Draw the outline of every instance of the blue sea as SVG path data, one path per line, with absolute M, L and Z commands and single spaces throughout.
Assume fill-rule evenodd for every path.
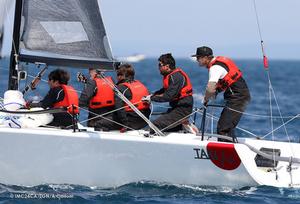
M 192 203 L 295 203 L 300 203 L 300 190 L 279 188 L 264 186 L 247 186 L 240 189 L 235 189 L 224 187 L 196 186 L 178 185 L 165 183 L 145 182 L 127 184 L 114 188 L 91 187 L 66 184 L 55 184 L 30 187 L 0 184 L 0 203 L 181 203 L 185 204 Z M 261 137 L 270 140 L 275 140 L 300 142 L 300 118 L 295 116 L 300 113 L 300 61 L 292 61 L 270 60 L 268 71 L 264 69 L 261 60 L 236 60 L 250 89 L 252 99 L 238 127 L 249 132 L 244 132 L 240 130 L 236 131 L 237 135 L 244 137 Z M 195 107 L 200 107 L 207 81 L 207 70 L 198 66 L 196 62 L 186 59 L 176 59 L 177 65 L 187 72 L 191 79 L 194 90 Z M 159 73 L 157 59 L 153 58 L 133 64 L 136 72 L 136 79 L 141 80 L 152 92 L 162 87 L 162 79 Z M 0 98 L 7 88 L 8 76 L 8 60 L 0 60 Z M 29 99 L 34 96 L 44 97 L 48 90 L 47 82 L 42 80 L 36 90 L 32 91 L 24 96 Z M 31 65 L 23 64 L 23 68 L 28 71 L 28 80 L 21 82 L 21 91 L 25 83 L 29 83 L 37 72 L 36 68 Z M 76 73 L 80 71 L 87 74 L 85 69 L 78 70 L 69 68 L 72 77 L 71 83 L 78 91 L 82 90 L 82 84 L 76 82 Z M 214 131 L 216 127 L 216 122 L 208 118 L 206 128 L 208 132 Z M 168 108 L 168 104 L 154 104 L 154 112 L 162 112 Z M 218 118 L 220 112 L 220 108 L 209 108 L 208 113 Z M 221 93 L 213 103 L 223 104 Z M 201 115 L 197 114 L 196 123 L 199 127 Z M 47 80 L 47 74 L 55 67 L 50 67 L 43 79 Z M 83 121 L 86 117 L 86 112 L 79 117 Z M 115 76 L 114 72 L 107 75 Z M 269 117 L 272 112 L 273 120 Z M 275 130 L 272 134 L 272 125 Z M 268 72 L 270 76 L 270 82 L 268 78 Z

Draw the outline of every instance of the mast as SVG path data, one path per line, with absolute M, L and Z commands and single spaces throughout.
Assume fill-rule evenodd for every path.
M 21 23 L 22 7 L 23 0 L 16 0 L 15 3 L 15 11 L 14 22 L 13 37 L 11 53 L 10 58 L 9 75 L 8 90 L 14 90 L 18 89 L 18 76 L 17 63 L 19 51 L 20 30 Z

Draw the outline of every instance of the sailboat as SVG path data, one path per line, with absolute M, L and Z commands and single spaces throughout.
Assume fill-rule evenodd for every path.
M 136 54 L 132 55 L 124 57 L 119 57 L 117 58 L 119 61 L 126 62 L 134 63 L 139 62 L 145 59 L 147 57 L 143 54 Z
M 166 133 L 156 129 L 149 120 L 149 126 L 155 130 L 156 135 L 150 137 L 148 131 L 144 130 L 128 131 L 124 133 L 117 131 L 103 132 L 78 125 L 71 129 L 61 129 L 42 127 L 17 129 L 8 127 L 0 127 L 0 183 L 30 186 L 42 184 L 75 184 L 88 186 L 109 187 L 114 187 L 134 182 L 147 181 L 176 184 L 237 187 L 263 185 L 279 187 L 300 187 L 300 143 L 293 143 L 261 140 L 253 138 L 238 138 L 236 143 L 220 142 L 216 139 L 225 136 L 204 133 L 205 109 L 198 109 L 203 115 L 201 133 L 177 132 Z M 93 67 L 105 70 L 113 70 L 117 62 L 114 60 L 105 30 L 97 0 L 42 0 L 17 0 L 15 8 L 15 20 L 13 37 L 15 49 L 12 50 L 11 57 L 9 81 L 8 89 L 17 90 L 22 70 L 20 64 L 25 63 L 42 63 L 50 66 L 87 67 Z M 0 111 L 12 114 L 19 113 L 2 109 Z M 126 101 L 130 107 L 135 108 L 130 102 Z

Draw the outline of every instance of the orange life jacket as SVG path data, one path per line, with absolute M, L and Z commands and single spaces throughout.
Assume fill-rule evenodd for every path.
M 178 100 L 184 98 L 188 96 L 192 96 L 193 92 L 192 85 L 188 76 L 182 69 L 178 68 L 177 68 L 163 78 L 163 88 L 166 90 L 169 86 L 169 79 L 171 75 L 177 72 L 179 72 L 184 76 L 186 83 L 186 85 L 181 89 L 179 97 L 178 97 L 173 100 Z
M 130 83 L 126 82 L 121 84 L 125 86 L 131 91 L 132 95 L 132 99 L 129 101 L 136 106 L 138 110 L 141 110 L 148 109 L 150 105 L 149 104 L 149 103 L 141 101 L 141 99 L 145 96 L 149 95 L 149 91 L 148 90 L 140 81 L 136 80 Z M 133 111 L 127 104 L 125 107 L 125 111 L 128 112 L 133 112 Z
M 217 89 L 221 91 L 225 91 L 228 88 L 239 79 L 242 75 L 242 73 L 235 63 L 230 59 L 226 57 L 218 56 L 219 57 L 215 57 L 210 63 L 209 62 L 208 69 L 212 66 L 217 62 L 220 62 L 225 64 L 227 68 L 227 72 L 228 72 L 223 79 L 220 79 L 217 84 Z
M 115 102 L 114 101 L 114 93 L 113 89 L 109 86 L 109 84 L 104 81 L 108 80 L 110 83 L 114 84 L 113 83 L 112 77 L 105 77 L 104 79 L 102 78 L 96 78 L 94 79 L 96 83 L 97 89 L 96 95 L 92 97 L 89 103 L 89 107 L 93 109 L 103 108 L 104 107 L 113 106 Z
M 79 103 L 78 95 L 75 89 L 71 86 L 65 85 L 61 85 L 62 88 L 64 92 L 64 98 L 63 100 L 58 102 L 53 105 L 53 107 L 57 108 L 58 107 L 64 107 L 68 108 L 68 112 L 71 114 L 78 114 L 79 112 L 79 107 L 78 109 Z M 74 109 L 73 107 L 72 105 L 74 105 Z

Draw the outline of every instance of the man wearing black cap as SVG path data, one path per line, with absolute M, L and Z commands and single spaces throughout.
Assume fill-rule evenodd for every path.
M 240 120 L 241 116 L 250 100 L 250 95 L 249 90 L 245 81 L 242 76 L 242 73 L 234 62 L 229 58 L 220 56 L 214 57 L 212 49 L 203 45 L 202 47 L 198 47 L 195 55 L 192 55 L 192 57 L 196 57 L 199 64 L 199 66 L 203 66 L 207 68 L 209 72 L 209 78 L 206 89 L 204 99 L 204 103 L 205 107 L 208 104 L 209 100 L 215 98 L 216 94 L 224 91 L 225 108 L 223 110 L 219 119 L 217 127 L 217 134 L 224 135 L 232 137 L 234 142 L 235 137 L 234 130 Z M 227 140 L 219 139 L 219 141 L 229 141 Z

